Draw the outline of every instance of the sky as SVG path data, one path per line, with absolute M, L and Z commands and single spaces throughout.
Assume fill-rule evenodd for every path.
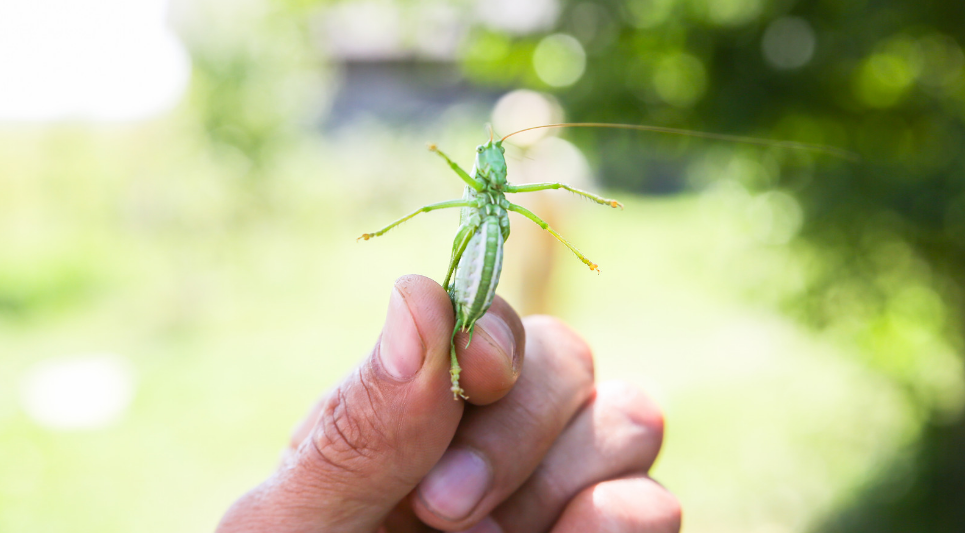
M 0 4 L 0 122 L 118 122 L 144 120 L 171 109 L 183 97 L 190 75 L 190 61 L 184 48 L 166 24 L 167 0 L 3 0 Z

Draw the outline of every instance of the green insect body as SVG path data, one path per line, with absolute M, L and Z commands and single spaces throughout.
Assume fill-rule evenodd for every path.
M 505 193 L 518 193 L 552 189 L 564 189 L 606 206 L 623 208 L 620 203 L 559 183 L 548 183 L 513 185 L 507 181 L 507 168 L 502 144 L 504 139 L 497 141 L 491 140 L 478 148 L 472 173 L 467 173 L 434 145 L 429 145 L 429 149 L 441 156 L 466 184 L 463 198 L 425 206 L 376 232 L 363 234 L 360 238 L 365 240 L 382 235 L 387 231 L 421 213 L 446 208 L 461 207 L 460 225 L 454 241 L 449 265 L 444 284 L 452 302 L 456 320 L 450 341 L 452 391 L 455 399 L 466 395 L 459 382 L 461 370 L 456 353 L 455 336 L 458 331 L 468 332 L 471 340 L 476 321 L 484 315 L 493 302 L 502 266 L 504 244 L 510 233 L 509 211 L 517 212 L 530 219 L 558 239 L 592 270 L 600 271 L 598 267 L 536 215 L 526 209 L 507 200 Z
M 533 221 L 561 242 L 592 270 L 599 272 L 599 268 L 535 214 L 506 200 L 505 193 L 521 193 L 552 189 L 563 189 L 610 207 L 622 208 L 621 203 L 559 183 L 545 183 L 513 185 L 507 181 L 507 168 L 502 144 L 510 136 L 535 129 L 565 127 L 613 128 L 685 135 L 723 141 L 814 151 L 854 161 L 859 159 L 855 154 L 838 148 L 790 141 L 781 141 L 642 125 L 595 123 L 566 123 L 537 126 L 516 131 L 495 142 L 491 136 L 488 143 L 478 146 L 473 170 L 468 174 L 433 144 L 428 148 L 442 157 L 466 184 L 463 198 L 425 206 L 376 232 L 363 234 L 359 239 L 367 240 L 380 235 L 421 213 L 447 208 L 461 208 L 460 226 L 454 240 L 450 262 L 444 284 L 454 307 L 456 322 L 450 339 L 452 391 L 455 399 L 466 396 L 459 383 L 461 369 L 456 355 L 455 336 L 458 331 L 468 332 L 470 341 L 476 321 L 483 316 L 492 304 L 499 280 L 503 256 L 503 246 L 510 233 L 508 211 L 516 212 Z
M 468 228 L 473 232 L 456 268 L 454 280 L 446 285 L 456 312 L 457 328 L 471 330 L 475 321 L 485 313 L 492 303 L 499 280 L 503 258 L 503 245 L 506 238 L 501 228 L 501 220 L 506 221 L 509 217 L 488 216 L 474 229 L 472 223 L 460 226 Z

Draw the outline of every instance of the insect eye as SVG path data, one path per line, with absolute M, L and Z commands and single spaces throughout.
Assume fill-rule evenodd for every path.
M 477 153 L 482 153 L 484 149 L 485 148 L 481 145 L 478 145 L 476 149 Z

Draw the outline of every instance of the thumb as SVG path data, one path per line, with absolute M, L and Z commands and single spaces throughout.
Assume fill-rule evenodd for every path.
M 448 296 L 436 282 L 420 276 L 407 276 L 397 281 L 390 298 L 389 309 L 380 340 L 368 359 L 322 400 L 312 427 L 274 475 L 236 502 L 220 524 L 219 532 L 240 531 L 367 533 L 375 531 L 395 505 L 411 491 L 441 457 L 453 437 L 462 414 L 463 402 L 452 401 L 449 380 L 449 340 L 453 324 L 452 308 Z

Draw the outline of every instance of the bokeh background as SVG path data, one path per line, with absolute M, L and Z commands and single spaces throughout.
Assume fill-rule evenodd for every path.
M 583 334 L 596 350 L 600 379 L 626 378 L 649 390 L 667 410 L 667 440 L 654 475 L 683 500 L 686 533 L 965 532 L 965 375 L 963 369 L 965 295 L 965 22 L 959 2 L 879 0 L 461 0 L 6 0 L 0 4 L 0 532 L 209 532 L 232 500 L 270 473 L 290 430 L 314 400 L 366 355 L 376 340 L 393 280 L 409 272 L 443 278 L 458 217 L 456 211 L 424 214 L 377 240 L 357 244 L 355 238 L 427 203 L 461 196 L 462 182 L 424 147 L 432 140 L 467 169 L 491 122 L 497 133 L 562 120 L 647 124 L 833 145 L 859 153 L 858 163 L 815 153 L 614 130 L 558 130 L 514 137 L 508 154 L 511 181 L 565 181 L 618 198 L 627 206 L 621 213 L 555 191 L 516 198 L 546 218 L 603 268 L 597 277 L 526 219 L 514 218 L 500 293 L 522 312 L 559 314 Z

